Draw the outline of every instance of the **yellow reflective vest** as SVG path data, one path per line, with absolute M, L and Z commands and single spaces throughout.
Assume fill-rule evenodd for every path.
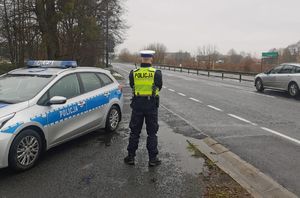
M 146 68 L 141 68 L 134 70 L 133 74 L 134 84 L 134 95 L 137 96 L 158 96 L 159 94 L 159 89 L 155 86 L 155 82 L 154 78 L 156 70 L 155 68 L 151 67 L 144 67 Z

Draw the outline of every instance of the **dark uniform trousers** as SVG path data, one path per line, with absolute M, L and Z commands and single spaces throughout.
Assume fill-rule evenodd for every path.
M 129 144 L 127 149 L 130 156 L 135 157 L 136 151 L 138 148 L 139 140 L 144 121 L 145 119 L 147 133 L 148 137 L 147 138 L 147 148 L 150 160 L 155 159 L 158 154 L 157 144 L 157 132 L 159 128 L 158 121 L 158 99 L 153 97 L 149 98 L 145 97 L 134 97 L 131 104 L 132 110 L 131 120 L 129 126 L 131 130 L 129 141 Z

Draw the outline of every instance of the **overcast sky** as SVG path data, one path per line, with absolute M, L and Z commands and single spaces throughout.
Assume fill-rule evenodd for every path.
M 127 39 L 118 49 L 127 48 L 132 52 L 138 51 L 144 46 L 150 43 L 157 42 L 165 44 L 170 52 L 181 50 L 195 53 L 198 47 L 203 45 L 212 44 L 216 45 L 218 50 L 223 53 L 227 53 L 229 49 L 234 48 L 238 52 L 243 51 L 260 54 L 263 51 L 273 48 L 285 47 L 300 40 L 300 0 L 126 0 L 125 5 L 127 12 L 124 17 L 131 28 L 127 31 Z

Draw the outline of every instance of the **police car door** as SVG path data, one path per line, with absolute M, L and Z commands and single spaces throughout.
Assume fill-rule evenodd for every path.
M 87 127 L 91 128 L 104 127 L 103 123 L 105 123 L 106 117 L 107 105 L 109 102 L 108 91 L 105 87 L 105 85 L 103 82 L 96 73 L 88 72 L 83 72 L 79 74 L 80 83 L 81 81 L 83 89 L 84 94 L 84 98 L 86 98 L 86 106 L 87 110 L 86 117 L 87 117 L 89 118 L 89 122 Z
M 47 120 L 47 126 L 46 126 L 48 133 L 48 142 L 50 146 L 61 142 L 75 135 L 83 132 L 86 130 L 87 118 L 85 117 L 86 109 L 85 98 L 81 95 L 81 91 L 80 86 L 78 79 L 77 74 L 72 74 L 65 76 L 55 83 L 46 93 L 42 98 L 42 100 L 48 101 L 55 96 L 61 96 L 67 98 L 67 102 L 64 104 L 47 106 L 47 114 L 46 112 Z

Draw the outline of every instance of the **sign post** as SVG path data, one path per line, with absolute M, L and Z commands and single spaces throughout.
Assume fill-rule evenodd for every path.
M 277 52 L 264 52 L 262 53 L 261 66 L 261 72 L 263 72 L 263 63 L 269 62 L 267 63 L 271 64 L 274 64 L 274 60 L 278 60 L 276 62 L 278 65 L 278 61 L 279 53 Z

